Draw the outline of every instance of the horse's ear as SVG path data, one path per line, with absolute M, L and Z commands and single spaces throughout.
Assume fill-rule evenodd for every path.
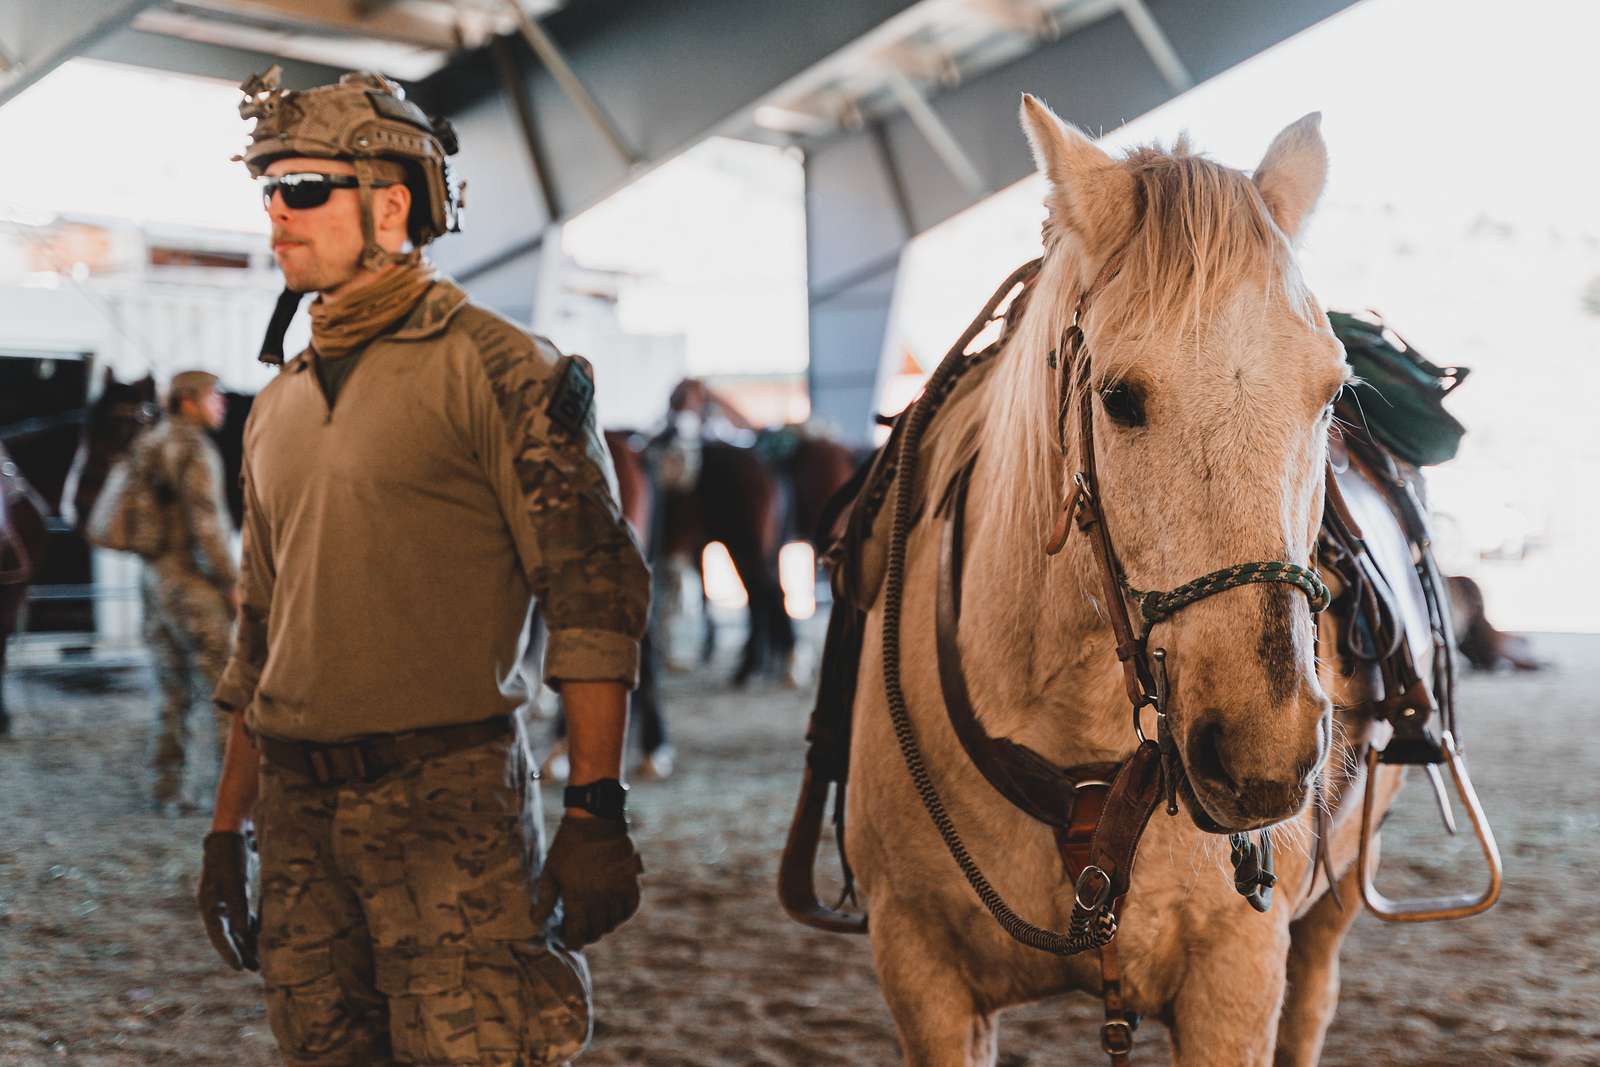
M 1327 149 L 1320 131 L 1321 112 L 1313 112 L 1287 127 L 1276 136 L 1256 170 L 1253 179 L 1275 221 L 1292 242 L 1297 239 L 1325 186 L 1328 167 Z
M 1030 143 L 1037 166 L 1049 181 L 1051 222 L 1077 236 L 1091 253 L 1107 253 L 1125 238 L 1133 223 L 1134 192 L 1132 175 L 1077 128 L 1061 120 L 1040 100 L 1025 92 L 1021 105 L 1021 123 Z

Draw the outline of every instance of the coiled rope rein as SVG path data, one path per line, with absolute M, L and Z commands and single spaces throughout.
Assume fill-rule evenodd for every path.
M 1172 616 L 1185 607 L 1222 591 L 1249 584 L 1280 583 L 1294 586 L 1306 594 L 1311 612 L 1317 613 L 1327 608 L 1331 601 L 1331 595 L 1326 585 L 1314 571 L 1296 564 L 1282 561 L 1258 561 L 1235 565 L 1212 572 L 1169 591 L 1143 591 L 1135 588 L 1123 577 L 1122 584 L 1131 599 L 1137 604 L 1146 629 Z
M 1106 897 L 1111 883 L 1096 867 L 1085 871 L 1080 880 L 1068 931 L 1064 933 L 1037 926 L 1016 913 L 983 874 L 961 840 L 923 760 L 901 681 L 900 637 L 907 542 L 913 519 L 920 441 L 931 418 L 951 392 L 955 383 L 973 364 L 964 350 L 981 326 L 992 320 L 1003 297 L 1038 272 L 1038 260 L 1015 272 L 994 295 L 981 315 L 931 376 L 920 399 L 910 410 L 899 450 L 884 592 L 882 649 L 886 701 L 897 742 L 917 794 L 952 858 L 989 913 L 1010 936 L 1029 947 L 1059 955 L 1073 955 L 1102 947 L 1116 935 L 1116 918 Z

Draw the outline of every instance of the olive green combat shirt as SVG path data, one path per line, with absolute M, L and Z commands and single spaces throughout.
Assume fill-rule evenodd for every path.
M 251 731 L 279 738 L 322 742 L 479 720 L 510 712 L 527 699 L 519 668 L 519 641 L 531 599 L 536 597 L 549 632 L 544 677 L 553 684 L 582 680 L 635 683 L 649 594 L 649 572 L 619 510 L 612 462 L 595 427 L 588 366 L 468 300 L 456 285 L 441 279 L 426 293 L 401 326 L 380 336 L 358 354 L 330 409 L 307 352 L 293 359 L 257 399 L 245 429 L 245 514 L 240 580 L 242 602 L 235 646 L 214 698 L 223 709 L 243 711 Z

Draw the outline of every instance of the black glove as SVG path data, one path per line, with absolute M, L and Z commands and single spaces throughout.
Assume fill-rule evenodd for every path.
M 629 919 L 639 907 L 642 864 L 629 837 L 625 821 L 567 816 L 563 819 L 548 850 L 538 884 L 534 918 L 541 926 L 549 919 L 558 897 L 565 903 L 561 939 L 568 948 L 578 949 L 597 940 Z
M 250 913 L 247 896 L 247 848 L 245 836 L 237 832 L 213 831 L 205 836 L 203 848 L 203 861 L 197 894 L 197 902 L 209 939 L 219 955 L 235 970 L 259 970 L 257 951 L 258 920 Z

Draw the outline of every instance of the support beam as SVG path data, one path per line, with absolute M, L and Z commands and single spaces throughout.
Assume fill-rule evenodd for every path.
M 534 185 L 539 191 L 548 219 L 553 220 L 561 216 L 558 202 L 548 176 L 549 168 L 538 132 L 534 110 L 516 53 L 508 39 L 498 38 L 490 45 L 490 53 L 494 61 L 502 92 L 513 106 L 528 156 L 530 170 Z
M 1215 75 L 1350 5 L 1351 0 L 1210 0 L 1201 6 L 1184 0 L 1121 0 L 1111 14 L 1039 49 L 920 102 L 971 160 L 980 161 L 989 188 L 1003 188 L 1033 173 L 1033 163 L 1016 118 L 1019 93 L 1029 91 L 1044 97 L 1065 117 L 1096 133 L 1111 129 L 1158 106 L 1195 81 Z M 905 113 L 811 146 L 806 162 L 813 409 L 834 421 L 853 440 L 863 440 L 870 430 L 879 360 L 886 349 L 885 336 L 868 337 L 873 322 L 888 328 L 896 273 L 908 241 L 982 199 L 967 175 L 957 175 L 927 132 L 926 120 L 909 107 Z
M 988 188 L 980 172 L 955 137 L 920 92 L 903 73 L 896 70 L 889 73 L 889 85 L 908 118 L 922 134 L 941 161 L 972 195 L 980 197 L 986 194 Z
M 4 66 L 0 68 L 0 108 L 68 60 L 75 57 L 128 25 L 153 0 L 51 0 L 48 4 L 28 3 L 23 0 L 5 0 L 0 6 L 0 39 L 5 40 L 8 52 Z
M 169 72 L 234 81 L 240 81 L 275 64 L 282 66 L 284 85 L 295 88 L 307 88 L 336 81 L 344 69 L 285 58 L 262 52 L 185 40 L 126 27 L 85 52 L 86 57 Z
M 667 3 L 627 0 L 583 0 L 541 18 L 540 27 L 558 46 L 572 69 L 603 102 L 622 139 L 644 167 L 657 165 L 716 132 L 750 133 L 754 109 L 766 97 L 913 6 L 918 0 L 852 0 L 848 3 L 797 4 L 790 0 L 677 0 Z M 431 111 L 449 115 L 461 137 L 460 173 L 471 181 L 468 223 L 464 233 L 439 242 L 434 255 L 445 271 L 468 267 L 534 237 L 547 221 L 539 195 L 529 188 L 522 159 L 505 166 L 521 180 L 520 187 L 496 172 L 508 156 L 496 146 L 506 141 L 521 154 L 515 122 L 487 55 L 469 51 L 437 75 L 417 85 L 412 95 Z M 519 38 L 516 42 L 539 137 L 548 148 L 546 178 L 563 215 L 570 217 L 632 181 L 638 175 L 562 90 L 552 73 L 535 59 L 530 45 Z M 472 220 L 494 220 L 491 228 Z
M 1166 79 L 1174 94 L 1186 91 L 1194 85 L 1194 80 L 1170 41 L 1143 0 L 1120 0 L 1124 15 L 1158 69 Z
M 470 15 L 470 8 L 457 12 L 450 18 L 432 17 L 426 13 L 438 9 L 385 7 L 381 10 L 368 10 L 355 0 L 176 0 L 170 6 L 179 13 L 208 14 L 236 20 L 241 18 L 287 31 L 299 30 L 332 31 L 356 37 L 405 44 L 451 53 L 459 47 L 457 19 Z M 492 32 L 490 19 L 476 19 L 485 35 Z
M 519 0 L 505 0 L 515 15 L 519 31 L 568 99 L 605 138 L 624 163 L 631 168 L 641 161 L 629 145 L 615 123 L 571 66 L 559 48 L 534 18 L 529 15 Z

